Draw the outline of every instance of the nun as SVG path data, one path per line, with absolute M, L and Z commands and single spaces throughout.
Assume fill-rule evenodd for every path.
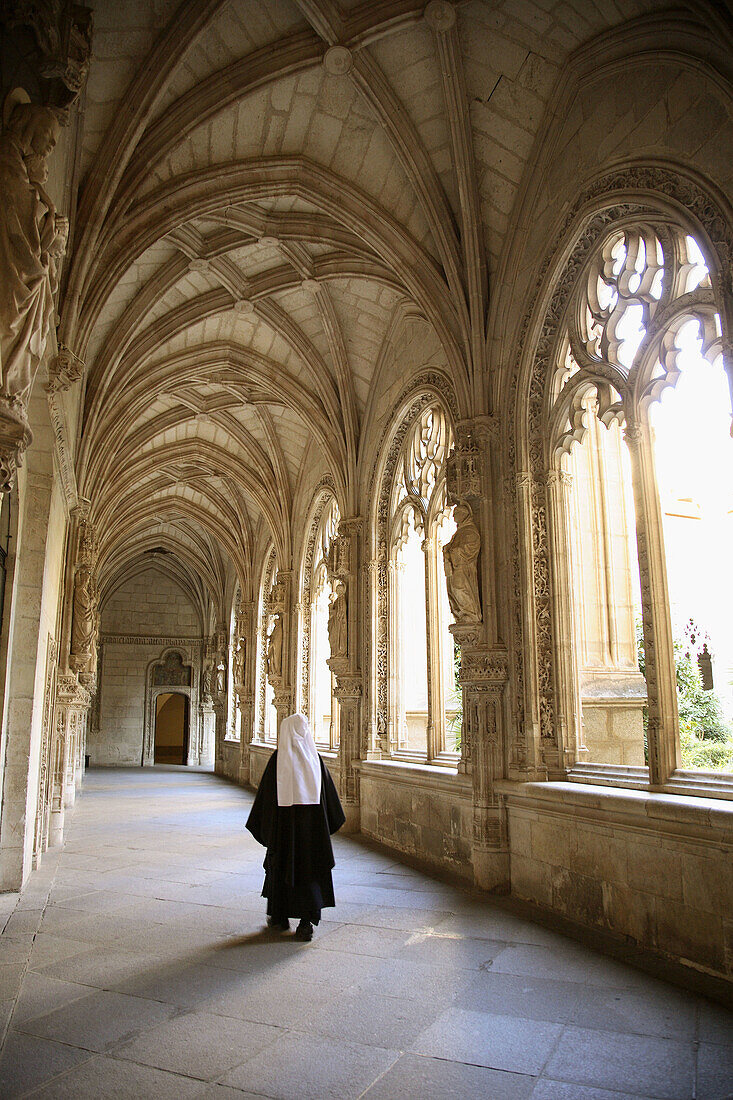
M 265 768 L 246 826 L 257 841 L 267 849 L 264 861 L 265 879 L 262 894 L 267 900 L 267 924 L 280 931 L 288 931 L 290 917 L 299 919 L 294 938 L 307 942 L 313 938 L 313 926 L 319 924 L 322 908 L 335 906 L 331 871 L 335 863 L 330 836 L 343 825 L 345 818 L 333 781 L 317 750 L 307 718 L 301 712 L 285 717 L 280 727 L 278 746 Z

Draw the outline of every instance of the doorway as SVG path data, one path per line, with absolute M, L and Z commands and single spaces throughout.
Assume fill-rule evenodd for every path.
M 154 763 L 182 765 L 187 764 L 189 731 L 189 698 L 181 693 L 160 693 L 155 699 Z

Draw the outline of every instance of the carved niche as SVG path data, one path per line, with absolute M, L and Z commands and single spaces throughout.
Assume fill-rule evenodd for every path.
M 168 653 L 163 661 L 154 666 L 152 676 L 152 687 L 171 686 L 191 687 L 192 681 L 192 670 L 190 665 L 184 664 L 183 656 L 177 652 Z

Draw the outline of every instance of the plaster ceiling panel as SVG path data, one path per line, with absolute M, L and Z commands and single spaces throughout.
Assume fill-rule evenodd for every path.
M 114 326 L 143 285 L 166 263 L 176 254 L 177 250 L 169 241 L 163 240 L 157 242 L 140 255 L 125 271 L 106 300 L 89 342 L 86 358 L 89 365 L 93 362 Z
M 329 288 L 346 349 L 360 411 L 364 410 L 367 400 L 375 366 L 378 361 L 385 335 L 390 325 L 395 307 L 401 296 L 389 289 L 367 279 L 329 280 Z
M 124 93 L 161 31 L 168 23 L 181 0 L 114 0 L 95 0 L 93 13 L 94 23 L 90 69 L 85 91 L 85 119 L 81 169 L 83 175 L 87 170 L 103 136 L 124 97 Z
M 307 23 L 290 0 L 236 0 L 236 2 L 223 3 L 221 9 L 191 48 L 166 89 L 158 115 L 205 77 L 263 47 L 277 43 L 282 38 L 308 27 Z
M 624 15 L 616 7 L 597 0 L 589 0 L 581 6 L 558 2 L 548 5 L 530 2 L 505 4 L 501 14 L 478 0 L 471 0 L 457 12 L 480 195 L 485 244 L 491 269 L 496 269 L 517 191 L 552 91 L 568 55 L 582 41 L 630 17 L 664 7 L 662 0 L 640 0 L 624 6 Z
M 266 405 L 270 414 L 291 474 L 295 478 L 299 469 L 304 451 L 310 439 L 310 433 L 300 416 L 289 409 L 274 405 Z
M 432 32 L 424 22 L 398 34 L 385 36 L 370 47 L 370 51 L 385 75 L 408 117 L 416 128 L 423 146 L 433 164 L 454 212 L 458 210 L 457 185 L 451 162 L 450 133 L 447 118 L 440 68 Z
M 396 218 L 407 224 L 410 231 L 428 250 L 432 249 L 428 224 L 415 200 L 414 192 L 395 152 L 373 112 L 348 77 L 331 75 L 320 65 L 293 78 L 285 78 L 242 98 L 188 133 L 151 171 L 138 195 L 151 193 L 169 181 L 203 167 L 262 157 L 302 155 L 348 181 L 385 207 Z M 442 134 L 434 138 L 436 144 L 444 140 Z M 274 203 L 272 209 L 287 209 Z

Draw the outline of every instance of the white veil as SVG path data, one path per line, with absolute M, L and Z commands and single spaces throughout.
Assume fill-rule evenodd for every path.
M 306 805 L 319 804 L 321 794 L 321 765 L 307 717 L 300 713 L 295 713 L 282 720 L 278 739 L 277 764 L 277 801 L 279 806 Z

